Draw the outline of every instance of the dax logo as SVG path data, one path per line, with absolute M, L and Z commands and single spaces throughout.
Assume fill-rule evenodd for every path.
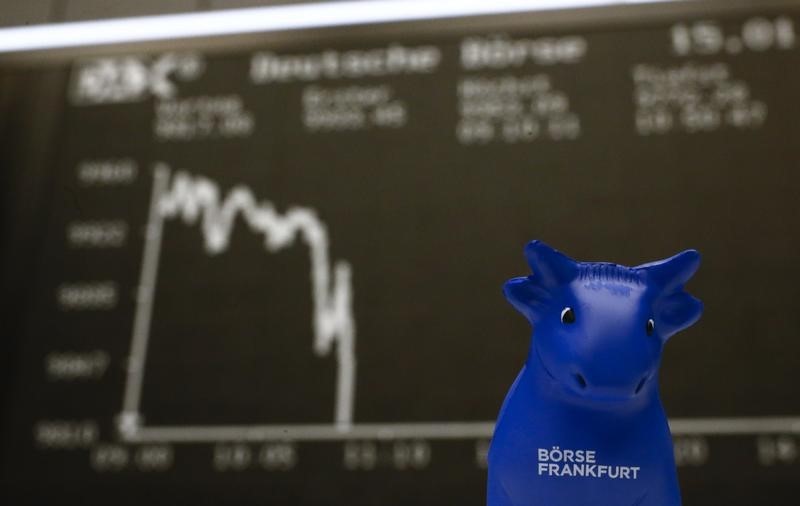
M 130 56 L 99 58 L 79 62 L 73 71 L 70 94 L 72 103 L 76 105 L 84 105 L 133 102 L 144 100 L 151 95 L 161 99 L 173 98 L 178 93 L 174 79 L 185 81 L 197 79 L 202 73 L 206 64 L 201 55 L 194 53 L 167 53 L 154 58 Z

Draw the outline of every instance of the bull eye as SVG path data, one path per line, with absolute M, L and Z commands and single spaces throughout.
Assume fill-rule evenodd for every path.
M 566 307 L 562 310 L 560 318 L 562 323 L 567 324 L 571 324 L 575 322 L 575 315 L 573 309 L 570 307 Z
M 655 329 L 655 324 L 654 320 L 651 318 L 647 320 L 646 325 L 646 332 L 648 336 L 652 335 Z

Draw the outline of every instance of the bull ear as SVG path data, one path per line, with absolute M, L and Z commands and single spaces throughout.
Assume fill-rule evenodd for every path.
M 533 276 L 513 278 L 504 284 L 503 291 L 508 301 L 521 313 L 526 317 L 531 324 L 535 323 L 541 313 L 543 307 L 550 298 L 548 291 L 542 286 L 537 283 Z
M 700 261 L 700 255 L 695 249 L 690 249 L 666 259 L 637 266 L 635 269 L 645 272 L 648 279 L 660 287 L 662 292 L 666 294 L 676 291 L 681 290 L 684 284 L 692 277 L 699 267 Z
M 660 334 L 665 339 L 674 334 L 694 324 L 700 317 L 703 310 L 703 306 L 702 302 L 685 292 L 681 291 L 665 297 L 659 300 L 655 306 L 655 310 L 656 324 Z
M 567 283 L 571 281 L 576 277 L 578 269 L 575 261 L 541 241 L 535 240 L 527 245 L 525 249 L 525 256 L 537 282 L 545 286 L 554 286 Z

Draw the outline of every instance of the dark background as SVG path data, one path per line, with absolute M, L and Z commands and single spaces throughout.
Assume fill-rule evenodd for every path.
M 589 43 L 586 57 L 579 64 L 474 72 L 461 69 L 458 47 L 463 36 L 487 33 L 476 27 L 437 35 L 436 23 L 407 36 L 374 34 L 358 38 L 325 32 L 273 49 L 281 54 L 382 47 L 394 42 L 409 46 L 432 44 L 442 49 L 442 62 L 434 74 L 320 82 L 332 86 L 388 83 L 408 107 L 409 122 L 400 129 L 310 133 L 301 125 L 301 84 L 252 84 L 247 76 L 253 48 L 206 53 L 202 78 L 178 84 L 179 98 L 236 94 L 257 119 L 252 138 L 162 142 L 151 135 L 156 98 L 125 104 L 74 106 L 67 99 L 73 64 L 6 68 L 0 76 L 4 213 L 3 254 L 5 327 L 2 494 L 13 504 L 71 498 L 87 504 L 195 503 L 346 504 L 482 504 L 485 472 L 476 461 L 476 440 L 430 441 L 431 461 L 424 470 L 395 470 L 391 464 L 392 441 L 377 441 L 378 463 L 373 471 L 344 470 L 341 442 L 297 443 L 298 465 L 290 471 L 268 473 L 254 465 L 240 472 L 214 472 L 211 444 L 175 445 L 173 467 L 161 473 L 138 471 L 133 463 L 118 473 L 100 473 L 89 467 L 91 448 L 41 449 L 31 437 L 39 420 L 97 420 L 101 442 L 115 442 L 114 417 L 119 414 L 154 163 L 214 179 L 224 192 L 242 183 L 282 212 L 293 205 L 312 207 L 328 228 L 331 261 L 346 260 L 352 265 L 358 364 L 355 423 L 492 421 L 527 352 L 529 328 L 499 294 L 505 279 L 528 272 L 521 253 L 526 241 L 539 237 L 580 260 L 608 260 L 633 265 L 665 257 L 692 246 L 703 254 L 703 266 L 687 288 L 706 304 L 702 321 L 667 344 L 661 375 L 662 397 L 670 418 L 800 416 L 795 374 L 800 363 L 797 254 L 800 111 L 799 49 L 678 57 L 669 50 L 669 28 L 677 19 L 654 17 L 631 22 L 498 30 L 520 38 L 579 33 Z M 147 425 L 326 423 L 331 420 L 335 359 L 312 354 L 307 249 L 300 244 L 271 255 L 240 222 L 225 253 L 208 256 L 199 227 L 166 221 L 141 409 Z M 632 65 L 644 63 L 675 67 L 684 62 L 724 62 L 770 110 L 760 128 L 638 136 L 634 124 Z M 456 141 L 458 79 L 468 75 L 528 75 L 546 72 L 582 120 L 579 139 L 465 146 Z M 766 437 L 797 443 L 794 434 L 753 434 L 730 436 L 695 434 L 708 452 L 702 462 L 679 468 L 685 504 L 793 504 L 800 476 L 795 457 L 767 465 L 757 457 Z M 46 379 L 42 364 L 48 351 L 106 349 L 112 362 L 100 381 L 61 383 Z M 73 251 L 64 244 L 64 228 L 70 221 L 123 218 L 129 225 L 128 243 L 120 250 Z M 56 305 L 56 288 L 64 282 L 113 279 L 119 288 L 119 304 L 105 312 L 65 312 Z M 75 168 L 82 160 L 132 157 L 140 167 L 136 181 L 127 187 L 88 189 L 77 183 Z M 791 10 L 727 14 L 724 10 L 712 14 L 732 33 L 752 16 L 798 15 Z

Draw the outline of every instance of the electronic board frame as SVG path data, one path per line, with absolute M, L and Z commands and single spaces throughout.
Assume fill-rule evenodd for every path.
M 154 40 L 4 52 L 0 44 L 0 86 L 5 76 L 16 79 L 48 68 L 63 69 L 74 62 L 89 58 L 127 54 L 158 53 L 164 49 L 200 51 L 211 55 L 268 46 L 277 51 L 303 42 L 307 45 L 319 45 L 329 41 L 344 44 L 396 37 L 452 36 L 472 30 L 577 30 L 596 27 L 609 31 L 619 27 L 655 25 L 684 18 L 735 16 L 757 10 L 800 9 L 800 2 L 793 0 L 774 1 L 687 1 L 608 6 L 467 16 L 449 15 L 436 18 L 325 27 L 288 29 L 264 32 Z M 282 442 L 289 436 L 292 441 L 436 440 L 441 439 L 485 440 L 491 437 L 493 424 L 491 420 L 473 422 L 345 423 L 294 425 L 245 425 L 161 427 L 138 423 L 137 399 L 142 380 L 133 367 L 129 372 L 124 404 L 126 408 L 119 421 L 119 434 L 121 442 L 133 444 L 159 443 Z M 3 182 L 5 200 L 2 260 L 4 286 L 27 290 L 22 266 L 30 263 L 42 240 L 33 233 L 44 220 L 47 182 L 50 160 L 42 153 L 29 149 L 32 154 L 20 165 L 25 172 L 5 174 Z M 800 434 L 800 416 L 753 416 L 672 418 L 669 425 L 675 437 L 714 436 L 775 436 Z M 63 99 L 61 91 L 69 85 L 55 75 L 50 82 L 39 83 L 42 100 L 14 106 L 27 108 L 26 113 L 43 118 Z M 146 237 L 139 287 L 153 287 L 151 278 L 158 261 L 159 234 L 151 234 Z M 4 386 L 12 385 L 19 370 L 13 360 L 17 343 L 12 339 L 6 342 L 3 360 Z M 6 321 L 15 322 L 21 311 L 19 291 L 4 293 Z M 32 145 L 51 140 L 60 125 L 45 121 L 34 139 L 26 140 Z M 163 167 L 164 178 L 159 178 L 157 169 L 151 205 L 167 192 L 165 181 L 169 168 Z M 145 350 L 148 337 L 144 331 L 134 329 L 131 350 Z M 139 301 L 136 318 L 141 328 L 147 328 L 148 308 Z M 147 226 L 151 230 L 159 230 L 161 218 L 151 208 Z M 217 13 L 177 15 L 185 20 L 212 19 Z M 0 132 L 13 132 L 17 126 L 0 122 Z M 111 26 L 115 21 L 96 21 L 86 25 Z M 10 108 L 9 97 L 0 96 L 0 105 Z M 267 16 L 272 8 L 255 9 Z M 146 294 L 139 299 L 145 301 L 153 298 Z M 146 26 L 147 17 L 136 22 Z

